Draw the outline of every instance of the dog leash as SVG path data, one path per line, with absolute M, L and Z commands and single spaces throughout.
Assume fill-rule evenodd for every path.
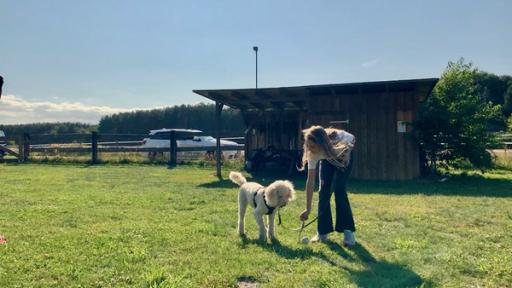
M 287 230 L 294 231 L 299 231 L 298 238 L 299 243 L 304 229 L 314 223 L 318 218 L 320 214 L 314 218 L 314 219 L 307 223 L 305 222 L 307 221 L 302 221 L 301 228 L 289 229 Z M 278 209 L 278 214 L 279 220 L 278 225 L 281 225 L 281 217 Z M 283 228 L 287 229 L 283 224 L 282 227 Z
M 291 229 L 291 231 L 299 231 L 298 238 L 298 242 L 301 242 L 301 237 L 304 229 L 312 224 L 318 220 L 319 216 L 323 214 L 324 211 L 321 211 L 315 218 L 310 221 L 311 222 L 306 223 L 306 221 L 302 221 L 301 228 Z
M 296 229 L 293 229 L 293 231 L 299 231 L 299 240 L 300 242 L 300 237 L 304 229 L 305 228 L 312 224 L 317 220 L 319 216 L 316 216 L 315 218 L 306 224 L 306 222 L 304 221 L 302 221 L 301 227 Z

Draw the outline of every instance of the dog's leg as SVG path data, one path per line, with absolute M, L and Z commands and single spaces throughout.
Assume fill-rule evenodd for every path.
M 254 212 L 254 216 L 259 227 L 259 240 L 261 241 L 265 241 L 266 239 L 266 229 L 263 218 L 263 215 L 256 210 Z
M 239 199 L 239 207 L 238 230 L 238 234 L 240 235 L 244 235 L 245 233 L 244 222 L 245 224 L 245 215 L 247 208 L 248 203 L 247 201 L 247 197 L 245 197 L 245 192 L 241 190 L 240 189 L 238 201 Z
M 239 201 L 239 210 L 238 229 L 238 233 L 239 235 L 243 235 L 245 234 L 245 230 L 244 226 L 245 222 L 245 214 L 247 209 L 248 201 L 247 203 L 247 198 L 245 197 L 245 193 L 246 192 L 241 189 L 240 190 L 238 199 Z
M 275 214 L 276 213 L 275 211 L 269 215 L 268 218 L 269 225 L 268 226 L 268 235 L 269 239 L 275 239 L 275 228 L 274 224 Z

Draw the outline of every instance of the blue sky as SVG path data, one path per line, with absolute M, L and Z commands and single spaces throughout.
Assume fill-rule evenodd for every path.
M 134 109 L 196 103 L 207 100 L 193 93 L 193 89 L 254 87 L 254 45 L 259 46 L 259 87 L 269 87 L 435 77 L 439 77 L 448 61 L 464 57 L 482 70 L 498 74 L 512 74 L 512 1 L 505 0 L 469 1 L 418 1 L 414 0 L 392 1 L 192 1 L 154 1 L 98 0 L 78 1 L 0 0 L 0 74 L 5 77 L 4 95 L 0 101 L 0 123 L 7 124 L 40 121 L 74 121 L 97 122 L 101 115 Z

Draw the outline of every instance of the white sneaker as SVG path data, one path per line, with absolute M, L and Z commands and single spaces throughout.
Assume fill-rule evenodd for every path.
M 328 235 L 326 234 L 316 234 L 316 235 L 312 237 L 310 241 L 311 243 L 318 242 L 326 242 L 328 238 Z
M 346 247 L 350 247 L 355 246 L 356 243 L 355 236 L 354 232 L 353 232 L 349 230 L 344 230 L 344 236 L 343 245 Z

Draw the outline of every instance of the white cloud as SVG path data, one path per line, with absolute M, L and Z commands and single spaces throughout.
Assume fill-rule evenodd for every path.
M 368 68 L 374 66 L 379 63 L 380 60 L 378 59 L 372 59 L 374 60 L 370 60 L 363 63 L 360 65 L 364 68 Z
M 138 110 L 142 110 L 139 108 L 117 108 L 106 106 L 100 106 L 88 105 L 78 102 L 57 102 L 24 100 L 23 98 L 12 95 L 3 95 L 0 101 L 0 124 L 16 124 L 40 122 L 74 122 L 97 123 L 103 115 Z

